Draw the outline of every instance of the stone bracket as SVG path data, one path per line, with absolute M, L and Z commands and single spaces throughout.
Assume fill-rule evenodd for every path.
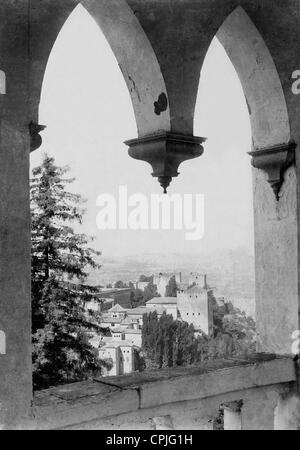
M 46 127 L 45 125 L 41 125 L 37 124 L 32 121 L 29 124 L 29 131 L 31 140 L 30 145 L 30 150 L 31 152 L 38 149 L 41 146 L 42 142 L 42 138 L 39 133 L 45 129 Z
M 165 132 L 158 134 L 144 137 L 126 141 L 125 144 L 129 146 L 128 152 L 131 157 L 138 160 L 142 160 L 148 162 L 152 167 L 153 171 L 152 176 L 157 177 L 166 194 L 166 189 L 169 185 L 173 177 L 178 177 L 178 168 L 181 163 L 187 160 L 201 156 L 204 150 L 201 144 L 207 140 L 204 138 L 170 132 Z
M 295 151 L 296 145 L 293 141 L 289 143 L 252 151 L 248 153 L 252 158 L 252 166 L 258 169 L 260 169 L 266 172 L 268 176 L 268 181 L 271 186 L 273 190 L 277 200 L 279 200 L 279 193 L 283 182 L 283 178 L 284 172 L 290 165 L 294 163 L 295 159 Z

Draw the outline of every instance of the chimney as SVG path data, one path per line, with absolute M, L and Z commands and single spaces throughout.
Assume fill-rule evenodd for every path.
M 204 274 L 204 289 L 207 290 L 208 289 L 207 280 L 207 274 Z

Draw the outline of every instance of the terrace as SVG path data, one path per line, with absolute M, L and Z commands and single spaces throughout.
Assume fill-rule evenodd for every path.
M 32 427 L 36 429 L 127 429 L 131 430 L 146 429 L 152 430 L 185 429 L 214 429 L 221 408 L 224 412 L 224 430 L 238 430 L 295 428 L 295 424 L 299 423 L 299 412 L 295 403 L 297 388 L 297 366 L 291 357 L 265 354 L 257 354 L 245 359 L 238 359 L 215 361 L 196 366 L 138 373 L 117 377 L 105 378 L 62 386 L 37 392 L 34 399 Z

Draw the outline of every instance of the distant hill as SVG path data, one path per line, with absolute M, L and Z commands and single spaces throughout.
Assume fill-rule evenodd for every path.
M 101 269 L 90 274 L 88 281 L 91 284 L 101 284 L 105 285 L 120 280 L 126 282 L 130 280 L 134 281 L 138 280 L 141 274 L 148 275 L 165 271 L 168 272 L 173 271 L 182 272 L 183 278 L 187 277 L 189 273 L 197 271 L 208 275 L 208 284 L 213 287 L 218 296 L 224 296 L 230 298 L 238 307 L 239 305 L 249 313 L 253 314 L 254 306 L 254 289 L 255 285 L 254 270 L 254 257 L 242 249 L 228 251 L 214 252 L 207 254 L 187 254 L 183 255 L 174 253 L 170 254 L 145 254 L 120 257 L 106 257 L 104 256 L 100 258 Z

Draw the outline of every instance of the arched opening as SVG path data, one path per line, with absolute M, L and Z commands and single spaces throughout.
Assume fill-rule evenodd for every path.
M 55 164 L 60 167 L 69 166 L 71 170 L 66 177 L 76 178 L 74 182 L 67 187 L 66 191 L 78 194 L 87 201 L 85 206 L 86 212 L 82 223 L 65 222 L 56 218 L 59 227 L 63 225 L 74 227 L 76 233 L 98 237 L 88 245 L 97 251 L 105 250 L 105 239 L 98 230 L 96 222 L 97 210 L 96 200 L 99 193 L 117 191 L 118 183 L 126 182 L 128 175 L 124 169 L 127 163 L 134 165 L 134 161 L 129 159 L 123 143 L 125 139 L 137 135 L 136 124 L 130 95 L 114 54 L 98 25 L 85 8 L 79 5 L 68 18 L 57 39 L 50 55 L 45 73 L 40 104 L 39 121 L 47 126 L 42 134 L 43 142 L 40 148 L 31 154 L 31 164 L 32 168 L 40 164 L 45 152 L 50 156 L 55 158 Z M 74 290 L 81 286 L 81 279 L 74 274 L 74 278 L 67 278 L 67 273 L 62 276 L 53 269 L 50 269 L 64 287 L 71 281 Z M 82 282 L 95 290 L 101 285 L 97 271 Z M 39 307 L 35 308 L 34 300 L 33 315 L 36 333 L 34 339 L 39 339 L 38 330 L 43 329 L 42 318 L 39 323 Z M 71 243 L 66 250 L 80 261 L 81 252 Z M 65 235 L 58 233 L 57 241 L 74 239 L 74 235 L 65 228 Z M 45 387 L 37 369 L 34 373 L 34 380 L 37 388 Z M 33 220 L 33 236 L 39 235 Z M 41 254 L 39 247 L 32 260 Z M 33 253 L 38 246 L 33 244 Z M 59 253 L 64 253 L 63 245 Z M 39 294 L 32 298 L 42 298 Z M 38 359 L 34 352 L 34 362 Z M 95 262 L 102 263 L 95 257 Z M 93 266 L 87 265 L 91 271 Z
M 282 152 L 284 162 L 290 147 L 290 127 L 286 103 L 280 79 L 272 57 L 262 37 L 249 17 L 242 8 L 238 6 L 225 21 L 218 31 L 207 56 L 208 64 L 213 51 L 219 51 L 219 57 L 227 61 L 236 80 L 235 85 L 239 85 L 239 115 L 233 116 L 238 110 L 235 95 L 227 97 L 221 119 L 222 125 L 227 124 L 221 134 L 217 126 L 218 110 L 222 109 L 219 101 L 225 94 L 221 92 L 229 87 L 227 75 L 216 62 L 214 83 L 209 92 L 202 92 L 202 95 L 212 96 L 214 100 L 211 116 L 216 117 L 211 129 L 203 130 L 209 111 L 202 109 L 200 103 L 195 125 L 204 126 L 196 132 L 208 136 L 207 153 L 203 160 L 214 157 L 210 145 L 215 141 L 218 148 L 218 158 L 215 162 L 217 169 L 216 183 L 222 180 L 219 185 L 219 201 L 215 204 L 217 209 L 223 212 L 223 218 L 219 218 L 221 224 L 219 234 L 214 235 L 217 241 L 222 237 L 224 223 L 232 221 L 233 236 L 227 241 L 234 243 L 238 235 L 234 231 L 237 224 L 244 228 L 246 241 L 254 247 L 255 271 L 255 304 L 257 323 L 257 344 L 259 350 L 269 350 L 281 352 L 285 345 L 287 352 L 289 337 L 293 329 L 294 299 L 297 294 L 297 286 L 292 281 L 286 300 L 291 306 L 290 312 L 286 315 L 282 298 L 285 294 L 280 295 L 287 279 L 291 277 L 280 261 L 279 254 L 287 254 L 286 241 L 288 235 L 291 242 L 295 241 L 294 228 L 289 225 L 296 215 L 295 205 L 287 207 L 285 203 L 291 192 L 295 192 L 295 170 L 291 163 L 278 164 L 275 154 Z M 251 152 L 255 169 L 252 169 L 253 187 L 253 200 L 252 197 L 250 159 L 246 152 Z M 288 251 L 295 266 L 297 258 L 296 251 L 291 244 Z M 290 322 L 285 331 L 281 331 L 280 322 L 284 316 L 286 321 Z M 228 204 L 232 203 L 234 198 L 239 199 L 237 204 L 228 215 Z M 227 121 L 230 114 L 235 119 L 229 136 L 230 125 Z M 242 139 L 234 156 L 233 151 L 239 135 Z M 248 223 L 241 221 L 241 210 L 248 219 Z M 272 172 L 274 167 L 280 167 L 275 176 Z M 279 192 L 274 186 L 277 182 L 279 186 Z M 202 73 L 205 79 L 205 65 Z M 248 273 L 253 273 L 253 265 Z M 252 210 L 254 214 L 254 225 L 252 217 Z
M 82 5 L 78 5 L 65 23 L 51 51 L 44 77 L 39 112 L 39 123 L 45 124 L 47 128 L 42 133 L 43 143 L 40 149 L 31 154 L 31 165 L 34 166 L 40 159 L 44 151 L 54 156 L 58 166 L 68 165 L 71 167 L 71 174 L 76 179 L 71 189 L 88 199 L 84 230 L 89 234 L 98 235 L 95 218 L 97 214 L 96 198 L 100 193 L 116 191 L 116 184 L 126 183 L 128 166 L 136 164 L 128 157 L 123 141 L 137 134 L 133 109 L 128 89 L 113 52 L 101 30 L 91 15 Z M 97 244 L 101 247 L 101 239 Z
M 276 66 L 263 38 L 252 21 L 242 8 L 238 6 L 225 21 L 217 33 L 217 37 L 226 51 L 236 70 L 242 85 L 247 102 L 251 123 L 252 140 L 253 188 L 255 260 L 255 294 L 258 350 L 282 353 L 290 351 L 290 339 L 295 327 L 295 319 L 297 315 L 297 285 L 293 267 L 297 267 L 296 232 L 293 224 L 296 220 L 297 213 L 295 201 L 296 195 L 296 177 L 294 164 L 293 145 L 290 141 L 290 123 L 283 89 Z
M 247 152 L 251 151 L 251 128 L 248 110 L 242 86 L 232 63 L 218 39 L 214 38 L 207 53 L 202 67 L 194 118 L 194 131 L 196 135 L 208 137 L 200 164 L 193 168 L 191 163 L 190 171 L 198 172 L 192 175 L 199 180 L 200 189 L 205 195 L 205 234 L 202 242 L 206 252 L 210 257 L 211 267 L 208 271 L 208 278 L 213 278 L 210 282 L 212 286 L 216 286 L 220 296 L 232 301 L 235 305 L 253 316 L 255 310 L 254 267 L 254 236 L 251 165 L 249 156 Z

